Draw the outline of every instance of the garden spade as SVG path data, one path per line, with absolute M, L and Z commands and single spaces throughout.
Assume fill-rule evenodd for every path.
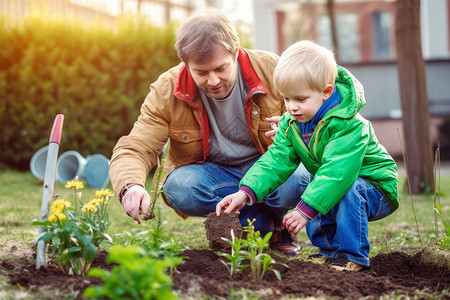
M 58 114 L 55 119 L 50 136 L 45 171 L 43 187 L 43 193 L 41 207 L 40 221 L 47 221 L 48 217 L 48 206 L 53 194 L 58 153 L 61 137 L 64 118 L 64 114 Z M 38 269 L 43 266 L 47 267 L 46 242 L 42 240 L 39 240 L 37 246 L 36 269 Z M 45 232 L 45 227 L 41 226 L 39 230 L 39 235 Z

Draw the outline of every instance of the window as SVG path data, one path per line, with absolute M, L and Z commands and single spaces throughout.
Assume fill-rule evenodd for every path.
M 390 43 L 390 12 L 377 12 L 373 14 L 373 39 L 372 52 L 374 60 L 386 60 L 391 58 Z
M 343 62 L 355 62 L 360 60 L 359 47 L 360 41 L 358 27 L 358 15 L 351 13 L 337 15 L 336 23 L 339 48 L 339 60 Z M 317 40 L 319 44 L 333 50 L 330 22 L 328 15 L 322 15 L 318 20 L 317 25 Z

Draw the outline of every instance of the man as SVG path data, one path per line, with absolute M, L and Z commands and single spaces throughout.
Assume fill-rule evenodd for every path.
M 266 151 L 272 140 L 277 125 L 269 126 L 270 117 L 282 115 L 285 111 L 283 100 L 273 87 L 272 76 L 278 57 L 273 54 L 261 51 L 252 51 L 241 48 L 233 23 L 217 10 L 210 10 L 190 18 L 182 25 L 177 35 L 175 47 L 182 63 L 163 74 L 150 87 L 150 91 L 141 108 L 141 113 L 130 134 L 121 138 L 114 149 L 110 166 L 110 176 L 113 188 L 127 214 L 140 223 L 139 215 L 147 212 L 150 198 L 143 187 L 148 174 L 154 167 L 164 145 L 169 139 L 167 176 L 164 186 L 164 200 L 182 216 L 205 216 L 214 211 L 217 203 L 225 196 L 238 190 L 240 180 L 253 163 Z M 269 245 L 272 249 L 286 255 L 295 255 L 298 249 L 288 231 L 282 227 L 282 219 L 289 209 L 294 208 L 307 184 L 301 184 L 303 177 L 299 168 L 289 180 L 266 198 L 264 203 L 259 203 L 240 210 L 241 225 L 247 225 L 247 219 L 256 219 L 255 228 L 263 234 L 274 232 Z

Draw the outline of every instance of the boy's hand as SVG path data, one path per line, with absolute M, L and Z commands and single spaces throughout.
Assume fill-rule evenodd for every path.
M 292 211 L 292 212 L 286 215 L 283 220 L 283 224 L 287 230 L 291 233 L 297 234 L 308 222 L 308 220 L 301 215 L 298 211 Z
M 244 207 L 248 200 L 248 198 L 247 194 L 242 191 L 239 191 L 235 193 L 227 196 L 222 199 L 216 206 L 216 215 L 219 217 L 223 208 L 225 213 L 229 213 L 234 212 L 237 216 L 240 212 L 238 211 L 243 207 Z

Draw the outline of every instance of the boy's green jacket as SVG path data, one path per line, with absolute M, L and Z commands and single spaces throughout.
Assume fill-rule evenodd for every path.
M 378 142 L 370 122 L 362 117 L 359 112 L 365 103 L 363 87 L 349 71 L 339 66 L 336 84 L 341 100 L 340 104 L 327 112 L 317 126 L 312 136 L 309 149 L 302 140 L 300 127 L 296 123 L 296 119 L 288 113 L 284 114 L 279 123 L 279 127 L 272 146 L 250 169 L 239 184 L 249 187 L 255 194 L 258 202 L 262 200 L 286 180 L 302 162 L 306 168 L 314 177 L 300 198 L 323 215 L 338 203 L 358 177 L 362 177 L 375 186 L 385 197 L 394 211 L 399 206 L 398 197 L 398 172 L 395 162 L 382 145 Z

